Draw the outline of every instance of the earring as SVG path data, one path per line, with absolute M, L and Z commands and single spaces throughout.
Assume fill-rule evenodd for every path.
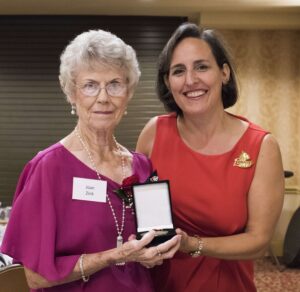
M 72 104 L 71 107 L 71 115 L 75 115 L 76 113 L 76 108 L 75 104 Z
M 125 110 L 124 113 L 125 117 L 128 113 L 127 110 Z

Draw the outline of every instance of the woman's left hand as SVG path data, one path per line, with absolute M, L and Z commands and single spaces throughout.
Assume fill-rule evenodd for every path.
M 191 250 L 191 243 L 192 237 L 187 234 L 186 232 L 179 228 L 177 228 L 176 231 L 177 234 L 180 235 L 181 235 L 181 242 L 179 250 L 182 252 L 187 253 L 189 253 Z
M 156 246 L 149 247 L 145 247 L 141 250 L 139 255 L 136 261 L 141 263 L 141 264 L 147 268 L 151 268 L 157 265 L 161 265 L 163 262 L 163 260 L 172 258 L 179 248 L 180 246 L 181 239 L 181 235 L 175 235 L 174 237 L 167 241 Z M 135 236 L 131 236 L 130 238 L 129 236 L 129 241 L 134 240 L 136 240 Z

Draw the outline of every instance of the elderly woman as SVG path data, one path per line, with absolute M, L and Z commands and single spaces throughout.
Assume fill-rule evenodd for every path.
M 61 86 L 72 108 L 71 113 L 78 115 L 78 121 L 74 130 L 59 142 L 40 152 L 27 164 L 21 176 L 17 187 L 10 219 L 2 246 L 2 251 L 24 265 L 26 277 L 29 285 L 35 291 L 152 291 L 152 286 L 147 268 L 162 263 L 163 259 L 172 257 L 179 247 L 180 235 L 156 247 L 144 247 L 155 237 L 152 230 L 140 240 L 135 239 L 135 222 L 132 211 L 116 193 L 125 178 L 134 176 L 138 182 L 144 182 L 153 170 L 146 156 L 131 152 L 117 142 L 114 136 L 114 131 L 125 112 L 129 101 L 137 84 L 140 73 L 134 50 L 113 34 L 100 30 L 81 33 L 69 44 L 61 56 L 60 77 Z

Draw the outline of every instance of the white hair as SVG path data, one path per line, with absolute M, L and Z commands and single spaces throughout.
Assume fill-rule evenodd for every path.
M 140 71 L 139 66 L 134 49 L 114 34 L 101 30 L 91 30 L 82 33 L 73 39 L 65 49 L 60 57 L 61 62 L 59 78 L 62 89 L 69 101 L 69 97 L 73 94 L 74 90 L 76 74 L 81 66 L 88 66 L 88 68 L 92 68 L 98 64 L 115 68 L 120 69 L 124 72 L 128 81 L 130 96 L 132 95 L 134 89 L 138 83 L 140 75 Z

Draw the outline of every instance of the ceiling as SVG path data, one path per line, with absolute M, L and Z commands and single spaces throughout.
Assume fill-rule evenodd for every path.
M 300 29 L 300 0 L 0 0 L 0 15 L 105 15 L 136 15 L 159 16 L 187 16 L 189 20 L 198 24 L 208 25 L 212 27 L 233 28 L 287 28 Z
M 282 14 L 287 15 L 292 14 L 294 18 L 299 18 L 300 23 L 300 0 L 104 0 L 12 0 L 0 0 L 0 14 L 5 15 L 59 15 L 141 15 L 164 16 L 187 16 L 192 21 L 199 22 L 200 15 L 207 13 L 221 13 L 223 14 L 236 12 L 271 13 Z

